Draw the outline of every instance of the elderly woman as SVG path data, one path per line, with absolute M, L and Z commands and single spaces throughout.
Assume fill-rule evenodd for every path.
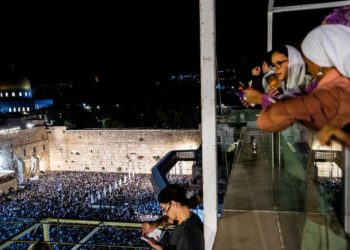
M 268 93 L 262 94 L 257 91 L 253 89 L 249 89 L 245 92 L 244 96 L 245 100 L 249 103 L 261 104 L 264 109 L 274 103 L 276 99 L 282 98 L 282 93 L 284 92 L 290 95 L 294 95 L 302 92 L 310 81 L 310 77 L 306 75 L 306 69 L 304 61 L 300 53 L 297 49 L 292 46 L 288 45 L 283 45 L 273 51 L 271 58 L 272 65 L 275 73 L 275 77 L 273 82 L 278 83 L 278 85 L 274 84 L 268 87 Z
M 269 107 L 261 111 L 257 121 L 257 126 L 262 130 L 274 132 L 283 130 L 298 121 L 311 128 L 319 129 L 328 124 L 340 128 L 350 123 L 350 78 L 350 28 L 343 25 L 321 25 L 313 30 L 307 35 L 302 43 L 302 49 L 308 69 L 312 76 L 318 83 L 316 89 L 310 94 L 306 96 L 301 96 L 289 99 L 281 100 Z

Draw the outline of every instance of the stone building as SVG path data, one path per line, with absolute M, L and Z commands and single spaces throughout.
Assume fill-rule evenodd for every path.
M 31 84 L 27 77 L 14 71 L 9 71 L 9 72 L 1 74 L 0 81 L 0 114 L 15 114 L 13 115 L 33 113 L 33 111 L 52 105 L 53 103 L 52 99 L 40 100 L 33 98 L 33 92 L 31 88 Z

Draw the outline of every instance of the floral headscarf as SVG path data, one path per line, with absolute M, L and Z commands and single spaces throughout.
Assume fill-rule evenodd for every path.
M 335 9 L 328 15 L 326 16 L 324 20 L 326 24 L 340 24 L 348 26 L 350 26 L 350 5 L 346 5 Z

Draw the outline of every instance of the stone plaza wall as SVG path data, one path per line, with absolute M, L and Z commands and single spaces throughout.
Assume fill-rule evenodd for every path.
M 0 194 L 3 193 L 7 194 L 9 191 L 9 190 L 13 189 L 15 192 L 18 188 L 17 180 L 15 179 L 12 180 L 7 182 L 1 183 L 0 184 Z
M 39 174 L 39 171 L 45 171 L 50 168 L 48 135 L 44 126 L 39 126 L 28 129 L 20 129 L 15 132 L 3 134 L 0 134 L 0 169 L 8 169 L 15 170 L 19 180 L 19 184 L 29 178 Z
M 197 149 L 199 147 L 201 138 L 199 130 L 125 130 L 106 129 L 104 130 L 68 130 L 64 127 L 52 127 L 48 130 L 50 162 L 50 169 L 54 171 L 90 171 L 99 172 L 103 171 L 110 172 L 123 172 L 150 173 L 150 169 L 166 154 L 170 151 L 175 150 Z M 184 174 L 191 174 L 192 170 L 192 162 L 183 162 L 182 166 Z

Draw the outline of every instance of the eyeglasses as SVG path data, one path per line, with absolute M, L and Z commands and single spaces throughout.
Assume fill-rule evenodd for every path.
M 271 65 L 273 69 L 274 68 L 279 69 L 282 65 L 284 63 L 288 61 L 288 59 L 281 61 L 276 61 L 276 63 L 272 63 Z
M 168 213 L 171 207 L 171 203 L 168 203 L 170 204 L 166 207 L 168 208 L 161 208 L 161 213 L 162 211 L 163 216 L 166 216 Z

